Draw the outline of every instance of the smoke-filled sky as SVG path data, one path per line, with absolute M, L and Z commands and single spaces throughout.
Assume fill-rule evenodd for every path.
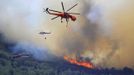
M 49 7 L 49 8 L 57 10 L 62 11 L 61 4 L 60 5 L 61 0 L 8 0 L 1 0 L 0 3 L 0 32 L 5 36 L 7 41 L 10 42 L 10 41 L 14 41 L 18 43 L 18 45 L 16 45 L 15 50 L 16 48 L 25 47 L 29 47 L 30 45 L 30 49 L 24 48 L 27 51 L 32 53 L 39 58 L 42 58 L 37 55 L 42 55 L 42 51 L 45 54 L 46 51 L 57 56 L 61 57 L 65 55 L 73 56 L 74 55 L 80 54 L 81 56 L 90 58 L 93 63 L 97 66 L 106 67 L 115 67 L 120 68 L 126 66 L 134 68 L 134 61 L 132 58 L 134 55 L 134 49 L 133 51 L 134 43 L 134 20 L 134 1 L 132 0 L 62 0 L 64 2 L 65 8 L 66 10 L 73 5 L 77 3 L 78 3 L 78 6 L 71 10 L 71 12 L 80 12 L 81 14 L 80 16 L 76 16 L 77 20 L 74 22 L 69 21 L 69 26 L 70 27 L 66 28 L 66 22 L 62 23 L 60 23 L 60 18 L 54 20 L 50 20 L 53 16 L 48 15 L 45 13 L 43 13 L 43 8 L 45 8 Z M 41 31 L 51 32 L 53 34 L 47 35 L 46 34 L 47 39 L 45 41 L 44 36 L 37 34 Z M 36 46 L 42 48 L 40 49 L 33 49 L 31 45 Z M 48 57 L 43 59 L 45 59 L 49 58 L 49 55 Z

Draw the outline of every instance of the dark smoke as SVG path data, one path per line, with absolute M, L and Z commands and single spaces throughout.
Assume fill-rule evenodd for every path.
M 85 1 L 84 4 L 85 6 L 84 6 L 84 10 L 83 10 L 82 16 L 84 16 L 85 17 L 85 21 L 87 22 L 83 25 L 83 28 L 81 29 L 81 35 L 84 36 L 84 39 L 87 39 L 89 43 L 89 45 L 93 45 L 89 47 L 92 47 L 93 50 L 93 47 L 94 47 L 96 41 L 97 41 L 97 38 L 99 37 L 98 30 L 99 29 L 98 24 L 96 22 L 91 22 L 92 19 L 88 19 L 87 15 L 91 12 L 92 9 L 92 6 L 90 5 L 90 3 L 86 3 Z M 99 11 L 98 13 L 100 13 Z M 93 17 L 94 19 L 95 17 Z M 96 14 L 97 15 L 97 14 Z M 91 43 L 91 44 L 90 44 Z
M 83 5 L 84 5 L 81 15 L 82 17 L 83 15 L 84 22 L 85 20 L 84 24 L 77 24 L 82 27 L 80 28 L 79 32 L 72 32 L 67 35 L 67 33 L 64 34 L 61 39 L 62 39 L 60 43 L 60 44 L 63 48 L 63 49 L 67 50 L 68 54 L 69 55 L 73 54 L 77 56 L 78 55 L 84 56 L 89 58 L 89 59 L 93 59 L 90 61 L 92 62 L 97 66 L 105 67 L 108 66 L 108 59 L 110 60 L 115 54 L 116 52 L 119 48 L 119 44 L 117 40 L 110 37 L 111 35 L 111 31 L 106 29 L 106 27 L 103 27 L 103 25 L 100 24 L 99 21 L 102 17 L 103 14 L 102 14 L 101 10 L 102 9 L 97 6 L 94 6 L 89 3 L 83 1 Z M 105 36 L 104 31 L 107 31 L 108 35 L 106 35 Z M 87 52 L 90 52 L 86 56 L 83 54 Z M 103 55 L 100 53 L 104 53 Z M 102 30 L 102 26 L 103 28 Z M 94 56 L 91 56 L 92 55 Z

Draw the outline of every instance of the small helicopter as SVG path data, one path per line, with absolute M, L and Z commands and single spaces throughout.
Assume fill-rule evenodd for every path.
M 51 32 L 39 32 L 40 36 L 41 35 L 51 34 Z M 47 39 L 46 36 L 45 39 Z
M 59 17 L 61 17 L 61 24 L 63 22 L 62 19 L 65 18 L 68 26 L 68 22 L 70 18 L 72 21 L 76 21 L 76 17 L 73 15 L 80 15 L 80 13 L 75 13 L 69 12 L 71 9 L 78 5 L 78 4 L 73 5 L 72 7 L 65 11 L 63 2 L 61 2 L 63 12 L 54 10 L 48 8 L 44 9 L 44 13 L 45 11 L 46 13 L 51 15 L 55 15 L 57 17 L 54 17 L 50 20 L 53 20 Z M 50 12 L 51 11 L 53 12 Z

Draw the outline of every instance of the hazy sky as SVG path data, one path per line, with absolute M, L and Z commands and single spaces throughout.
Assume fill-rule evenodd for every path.
M 70 53 L 74 54 L 78 52 L 80 52 L 83 56 L 88 57 L 94 59 L 91 61 L 97 65 L 100 65 L 106 67 L 112 67 L 110 66 L 119 67 L 123 67 L 125 66 L 134 67 L 134 60 L 132 59 L 134 51 L 133 49 L 134 45 L 134 13 L 134 1 L 130 0 L 62 0 L 64 2 L 65 8 L 66 9 L 77 3 L 78 3 L 78 6 L 73 9 L 72 8 L 72 12 L 80 12 L 81 14 L 80 16 L 76 16 L 77 18 L 76 22 L 69 22 L 69 26 L 70 27 L 66 28 L 66 23 L 60 23 L 60 18 L 59 18 L 55 20 L 50 20 L 53 16 L 48 15 L 44 13 L 43 12 L 43 8 L 45 8 L 49 7 L 49 8 L 57 10 L 62 11 L 61 4 L 60 5 L 61 0 L 2 0 L 0 2 L 0 32 L 4 34 L 5 35 L 7 39 L 19 42 L 25 42 L 32 43 L 38 46 L 44 47 L 49 52 L 56 55 L 61 56 L 65 55 L 65 54 L 69 55 Z M 44 36 L 37 34 L 41 31 L 45 31 L 52 32 L 52 34 L 51 35 L 47 35 L 47 40 L 44 39 Z

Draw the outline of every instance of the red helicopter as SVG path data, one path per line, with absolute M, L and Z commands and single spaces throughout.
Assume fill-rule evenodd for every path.
M 70 18 L 72 21 L 76 21 L 76 17 L 73 15 L 80 15 L 80 13 L 76 13 L 68 12 L 69 11 L 73 8 L 79 4 L 77 4 L 73 5 L 73 6 L 66 11 L 65 12 L 64 6 L 62 1 L 61 3 L 63 11 L 64 12 L 53 10 L 48 8 L 44 9 L 44 13 L 45 11 L 46 13 L 51 15 L 55 15 L 57 17 L 54 17 L 50 20 L 53 20 L 59 17 L 61 17 L 61 24 L 63 22 L 62 19 L 65 18 L 67 23 L 68 26 L 68 22 Z M 51 11 L 53 12 L 50 12 Z

